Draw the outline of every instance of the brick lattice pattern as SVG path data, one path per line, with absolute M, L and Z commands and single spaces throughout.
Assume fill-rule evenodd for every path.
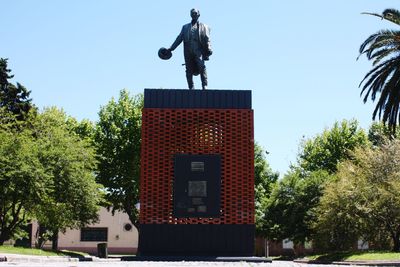
M 142 115 L 142 138 L 140 200 L 141 204 L 140 211 L 140 224 L 254 224 L 254 151 L 253 128 L 253 111 L 249 109 L 170 109 L 144 108 Z M 217 218 L 173 218 L 173 158 L 176 153 L 191 154 L 220 154 L 222 158 L 221 173 L 221 216 Z

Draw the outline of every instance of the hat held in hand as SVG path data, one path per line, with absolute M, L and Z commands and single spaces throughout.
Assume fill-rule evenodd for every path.
M 163 47 L 158 50 L 158 55 L 161 59 L 166 60 L 170 59 L 172 56 L 172 52 L 168 49 L 164 47 Z

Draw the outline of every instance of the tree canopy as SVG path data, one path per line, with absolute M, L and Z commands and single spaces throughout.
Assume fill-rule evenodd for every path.
M 320 237 L 325 235 L 325 243 L 329 244 L 329 248 L 342 249 L 349 248 L 356 238 L 362 238 L 373 243 L 377 246 L 384 244 L 388 238 L 392 239 L 391 245 L 394 251 L 400 251 L 400 139 L 387 140 L 378 147 L 357 149 L 352 160 L 347 160 L 340 165 L 337 175 L 337 179 L 333 180 L 327 185 L 319 206 L 317 210 L 318 220 L 315 227 Z
M 272 189 L 279 177 L 279 173 L 273 172 L 267 161 L 263 148 L 259 144 L 255 143 L 254 151 L 255 155 L 254 165 L 255 173 L 255 197 L 256 219 L 256 233 L 259 235 L 265 235 L 265 227 L 264 212 L 266 208 Z
M 31 92 L 27 90 L 24 86 L 19 83 L 15 85 L 8 81 L 15 76 L 10 74 L 12 70 L 8 69 L 8 64 L 7 59 L 0 58 L 0 107 L 3 107 L 10 112 L 15 115 L 18 120 L 22 120 L 26 118 L 27 114 L 33 107 L 32 101 L 29 97 Z
M 40 224 L 50 230 L 55 237 L 60 229 L 61 231 L 67 228 L 76 228 L 96 221 L 99 204 L 102 199 L 101 186 L 95 182 L 95 157 L 93 145 L 68 128 L 67 122 L 68 118 L 65 113 L 55 108 L 49 108 L 38 114 L 32 114 L 25 118 L 29 123 L 24 124 L 20 127 L 15 127 L 15 123 L 21 123 L 17 120 L 11 120 L 7 123 L 1 124 L 0 131 L 0 244 L 18 234 L 19 228 L 25 224 L 28 219 L 37 219 Z M 2 109 L 2 114 L 11 113 L 9 111 Z M 16 115 L 9 114 L 2 117 L 11 117 Z
M 41 198 L 41 205 L 37 206 L 34 211 L 34 215 L 42 226 L 51 231 L 56 238 L 58 231 L 63 231 L 67 228 L 78 228 L 97 221 L 98 217 L 99 205 L 102 200 L 101 186 L 95 182 L 95 173 L 96 169 L 95 152 L 94 146 L 87 140 L 82 138 L 69 128 L 69 119 L 65 113 L 55 108 L 48 108 L 38 115 L 34 124 L 35 135 L 37 144 L 39 148 L 38 157 L 46 172 L 52 179 L 46 183 L 45 193 Z
M 352 157 L 352 152 L 358 147 L 363 147 L 369 144 L 367 134 L 358 126 L 358 122 L 354 120 L 350 121 L 343 120 L 342 122 L 335 122 L 333 127 L 324 130 L 323 133 L 302 142 L 300 148 L 297 165 L 293 165 L 289 172 L 274 186 L 270 197 L 266 206 L 264 216 L 267 235 L 272 239 L 282 240 L 288 238 L 296 242 L 302 243 L 313 237 L 313 230 L 311 224 L 316 218 L 315 209 L 319 203 L 319 199 L 323 194 L 323 190 L 326 182 L 331 180 L 333 175 L 337 170 L 338 164 Z
M 325 170 L 331 174 L 336 172 L 338 163 L 351 157 L 351 153 L 356 147 L 368 145 L 368 137 L 364 130 L 360 128 L 356 120 L 347 121 L 346 119 L 341 122 L 335 122 L 332 128 L 326 129 L 322 133 L 312 138 L 307 140 L 302 143 L 299 155 L 299 166 L 305 171 L 312 171 Z
M 5 241 L 15 236 L 18 232 L 20 227 L 24 225 L 29 217 L 29 213 L 41 202 L 43 196 L 46 196 L 46 186 L 52 179 L 40 161 L 38 156 L 40 151 L 39 147 L 33 136 L 32 129 L 26 128 L 17 132 L 15 126 L 8 124 L 1 124 L 0 127 L 0 223 L 0 246 Z M 0 113 L 4 114 L 4 110 Z
M 143 95 L 130 96 L 127 90 L 122 90 L 117 101 L 112 98 L 107 105 L 101 107 L 99 114 L 99 120 L 97 124 L 94 138 L 97 146 L 98 170 L 97 181 L 104 185 L 109 206 L 113 211 L 117 210 L 121 210 L 127 213 L 131 221 L 134 225 L 138 226 L 138 211 L 135 206 L 139 201 L 139 181 L 140 159 L 141 129 L 141 112 L 143 105 Z
M 312 230 L 310 224 L 315 218 L 313 210 L 318 204 L 321 196 L 324 184 L 331 176 L 325 171 L 315 171 L 306 176 L 302 175 L 300 169 L 294 168 L 279 181 L 275 186 L 267 203 L 264 215 L 266 234 L 270 239 L 281 240 L 288 238 L 298 243 L 302 243 L 311 238 L 312 234 Z

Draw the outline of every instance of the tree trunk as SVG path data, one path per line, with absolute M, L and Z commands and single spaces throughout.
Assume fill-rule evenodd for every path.
M 400 233 L 397 233 L 392 235 L 393 243 L 393 252 L 399 252 L 400 250 Z
M 0 245 L 3 245 L 5 241 L 9 240 L 10 239 L 10 235 L 8 230 L 6 230 L 2 229 L 2 232 L 0 234 Z
M 52 249 L 53 251 L 57 251 L 58 249 L 58 230 L 57 230 L 53 232 L 52 239 Z

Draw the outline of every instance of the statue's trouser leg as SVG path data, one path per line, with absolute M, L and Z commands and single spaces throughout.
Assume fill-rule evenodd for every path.
M 186 69 L 186 77 L 189 89 L 194 89 L 193 76 L 195 65 L 194 66 L 195 62 L 193 56 L 189 51 L 185 49 L 184 52 L 185 63 Z
M 204 88 L 205 90 L 208 84 L 207 76 L 206 67 L 204 66 L 200 73 L 202 85 L 203 90 Z
M 190 89 L 194 89 L 193 76 L 191 71 L 187 70 L 186 71 L 186 77 L 188 85 L 189 90 Z
M 206 68 L 204 61 L 205 60 L 202 60 L 200 55 L 197 55 L 195 58 L 195 63 L 200 73 L 200 76 L 202 84 L 202 88 L 205 89 L 207 87 L 208 83 Z

